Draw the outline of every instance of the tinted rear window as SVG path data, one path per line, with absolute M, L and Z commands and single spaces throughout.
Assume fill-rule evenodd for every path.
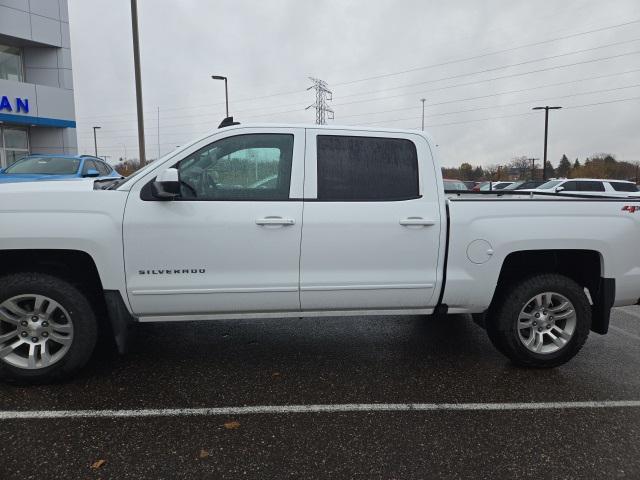
M 414 143 L 405 139 L 389 138 L 318 135 L 317 143 L 318 200 L 337 201 L 405 200 L 419 197 L 418 163 L 416 149 Z
M 578 191 L 586 191 L 590 192 L 595 191 L 600 192 L 604 192 L 605 190 L 604 186 L 602 182 L 594 181 L 576 181 Z
M 635 184 L 624 182 L 610 182 L 611 186 L 617 191 L 626 192 L 637 192 L 638 190 L 637 186 Z

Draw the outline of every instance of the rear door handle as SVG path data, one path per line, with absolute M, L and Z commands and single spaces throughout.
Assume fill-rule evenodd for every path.
M 436 224 L 436 222 L 432 220 L 428 220 L 421 217 L 408 217 L 399 221 L 400 225 L 405 226 L 432 226 Z
M 290 226 L 295 224 L 295 220 L 276 216 L 270 216 L 255 220 L 255 223 L 260 226 L 273 225 Z

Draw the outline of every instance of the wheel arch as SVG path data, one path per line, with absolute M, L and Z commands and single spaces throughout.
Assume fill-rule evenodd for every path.
M 62 279 L 74 285 L 86 296 L 93 307 L 100 325 L 104 329 L 104 333 L 114 339 L 120 352 L 124 353 L 128 342 L 127 325 L 132 322 L 132 318 L 119 291 L 105 290 L 95 260 L 87 251 L 68 249 L 8 249 L 0 251 L 0 276 L 14 273 L 25 272 L 47 273 Z
M 513 252 L 506 256 L 501 267 L 490 310 L 503 292 L 511 285 L 525 277 L 546 273 L 556 273 L 569 277 L 589 292 L 592 308 L 592 331 L 601 334 L 607 334 L 610 314 L 615 298 L 615 279 L 604 277 L 604 260 L 602 254 L 596 250 L 580 249 L 550 249 L 548 250 L 525 250 Z

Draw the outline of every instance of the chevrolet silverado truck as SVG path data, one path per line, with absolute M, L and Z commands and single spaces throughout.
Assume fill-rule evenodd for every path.
M 327 126 L 237 125 L 220 129 L 153 162 L 127 178 L 107 184 L 86 180 L 0 185 L 0 378 L 8 382 L 37 383 L 56 381 L 74 375 L 91 357 L 98 335 L 112 335 L 123 354 L 137 322 L 176 322 L 360 315 L 439 314 L 471 314 L 482 324 L 495 347 L 517 365 L 528 367 L 557 367 L 577 355 L 590 333 L 607 334 L 611 307 L 638 304 L 640 291 L 640 202 L 631 198 L 582 198 L 528 193 L 446 194 L 433 142 L 423 132 Z

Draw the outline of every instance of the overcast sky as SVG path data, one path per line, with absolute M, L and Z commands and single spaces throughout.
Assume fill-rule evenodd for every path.
M 157 111 L 160 107 L 160 149 L 162 154 L 215 128 L 224 116 L 224 86 L 210 79 L 212 74 L 229 76 L 230 112 L 239 122 L 314 122 L 314 111 L 304 109 L 315 101 L 308 76 L 325 79 L 333 91 L 334 124 L 419 129 L 421 125 L 421 98 L 426 98 L 425 124 L 438 146 L 443 165 L 507 163 L 513 156 L 543 157 L 544 112 L 530 112 L 533 105 L 560 105 L 566 108 L 550 115 L 549 158 L 555 165 L 564 152 L 572 159 L 609 151 L 621 160 L 640 160 L 640 1 L 550 0 L 357 0 L 320 1 L 316 0 L 138 0 L 147 152 L 149 159 L 158 156 Z M 138 157 L 129 0 L 69 0 L 73 70 L 80 153 L 93 152 L 92 126 L 99 126 L 99 155 L 109 155 L 112 163 L 124 155 Z

